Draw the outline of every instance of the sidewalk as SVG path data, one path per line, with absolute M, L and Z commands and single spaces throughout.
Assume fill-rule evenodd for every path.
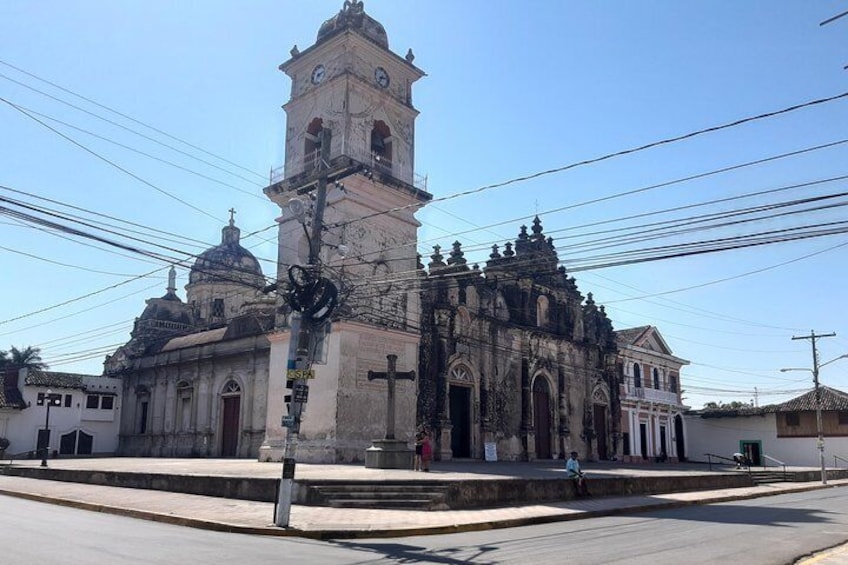
M 167 492 L 91 485 L 33 479 L 0 475 L 0 494 L 84 509 L 211 530 L 262 535 L 295 536 L 324 539 L 392 537 L 474 531 L 637 512 L 753 498 L 772 495 L 848 485 L 848 479 L 831 480 L 826 487 L 818 482 L 800 483 L 778 483 L 741 488 L 642 496 L 598 498 L 537 505 L 468 510 L 422 511 L 372 509 L 346 509 L 296 505 L 292 507 L 289 529 L 273 526 L 274 504 Z

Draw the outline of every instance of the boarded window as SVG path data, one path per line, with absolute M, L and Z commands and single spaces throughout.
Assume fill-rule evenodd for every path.
M 224 299 L 214 299 L 212 307 L 212 317 L 219 318 L 224 317 Z
M 800 414 L 796 412 L 790 412 L 785 414 L 785 420 L 786 426 L 792 427 L 796 427 L 800 425 Z
M 838 414 L 838 424 L 841 426 L 848 425 L 848 411 L 839 411 Z

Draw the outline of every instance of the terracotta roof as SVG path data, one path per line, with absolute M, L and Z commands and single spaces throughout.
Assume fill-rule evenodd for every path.
M 24 403 L 24 398 L 16 385 L 15 387 L 0 386 L 0 408 L 16 408 L 22 410 L 27 407 Z M 0 383 L 1 386 L 4 383 Z
M 634 345 L 645 333 L 651 329 L 650 325 L 649 325 L 625 329 L 616 331 L 615 334 L 617 343 L 625 345 Z
M 825 386 L 820 386 L 821 398 L 821 408 L 825 411 L 844 411 L 848 410 L 848 395 L 844 392 Z M 774 406 L 772 411 L 781 412 L 812 411 L 816 409 L 815 392 L 815 388 L 807 393 L 783 403 Z
M 211 330 L 190 334 L 185 336 L 177 337 L 170 340 L 160 351 L 164 352 L 184 348 L 212 343 L 222 341 L 228 328 L 224 327 Z
M 25 385 L 34 386 L 42 386 L 71 389 L 77 389 L 84 390 L 83 377 L 89 375 L 47 371 L 29 370 L 25 380 Z
M 814 411 L 816 407 L 815 400 L 815 389 L 783 403 L 758 407 L 745 407 L 737 409 L 706 409 L 690 412 L 705 418 L 740 417 L 763 415 L 768 413 Z M 848 411 L 848 394 L 833 388 L 825 386 L 820 386 L 821 394 L 821 407 L 823 411 Z

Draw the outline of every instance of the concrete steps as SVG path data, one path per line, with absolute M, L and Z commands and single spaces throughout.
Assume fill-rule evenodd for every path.
M 323 505 L 340 508 L 373 508 L 396 509 L 435 510 L 445 510 L 449 508 L 446 502 L 449 487 L 440 485 L 410 484 L 351 483 L 347 484 L 319 485 L 309 485 L 310 489 L 315 498 Z
M 751 471 L 751 477 L 755 485 L 782 482 L 791 482 L 795 479 L 791 473 L 785 473 L 782 471 L 770 471 L 766 470 L 764 471 Z

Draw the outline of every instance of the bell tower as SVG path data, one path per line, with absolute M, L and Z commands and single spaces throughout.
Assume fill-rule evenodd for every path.
M 368 413 L 363 407 L 380 412 L 386 404 L 385 388 L 367 380 L 368 371 L 385 371 L 387 355 L 398 355 L 398 371 L 416 369 L 419 340 L 419 300 L 417 290 L 417 230 L 420 225 L 413 214 L 432 198 L 414 173 L 414 126 L 418 112 L 412 104 L 412 85 L 426 74 L 414 65 L 411 48 L 404 58 L 391 51 L 384 27 L 365 12 L 363 2 L 346 0 L 338 13 L 320 26 L 315 43 L 302 51 L 295 46 L 289 59 L 278 67 L 291 78 L 291 97 L 286 103 L 285 166 L 273 171 L 265 194 L 280 207 L 278 251 L 278 279 L 284 286 L 291 265 L 307 265 L 310 248 L 318 247 L 317 269 L 340 288 L 341 301 L 321 349 L 327 354 L 326 364 L 317 364 L 300 433 L 299 459 L 326 462 L 362 460 L 371 440 L 383 437 L 383 417 Z M 285 374 L 285 367 L 274 367 L 286 359 L 287 337 L 273 343 L 266 444 L 273 448 L 275 430 L 280 430 L 280 415 L 274 380 Z M 415 422 L 415 385 L 410 383 L 397 392 L 398 431 L 413 433 Z M 259 456 L 277 458 L 275 449 Z M 311 223 L 320 218 L 318 231 Z
M 284 108 L 287 114 L 285 179 L 312 169 L 321 143 L 316 137 L 321 128 L 329 128 L 333 134 L 332 158 L 343 156 L 364 165 L 369 165 L 406 184 L 413 185 L 414 157 L 414 122 L 418 113 L 412 105 L 412 85 L 425 74 L 414 65 L 411 49 L 404 59 L 390 51 L 386 32 L 381 24 L 364 12 L 363 2 L 347 1 L 340 12 L 321 26 L 314 45 L 303 51 L 292 49 L 292 58 L 279 66 L 292 80 L 291 98 Z

